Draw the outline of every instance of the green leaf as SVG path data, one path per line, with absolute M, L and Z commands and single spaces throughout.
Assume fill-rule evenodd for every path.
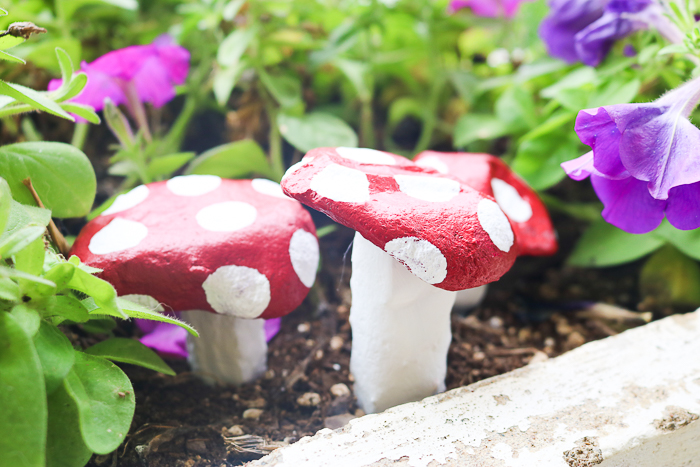
M 366 101 L 372 98 L 374 83 L 370 72 L 370 68 L 368 64 L 363 62 L 341 58 L 337 58 L 333 63 L 346 77 L 350 82 L 357 93 L 361 101 Z
M 164 322 L 177 325 L 185 329 L 196 338 L 198 335 L 197 331 L 188 324 L 170 316 L 165 315 L 134 302 L 118 297 L 117 301 L 120 307 L 128 317 Z M 93 299 L 89 298 L 81 301 L 90 314 L 103 314 L 111 316 L 120 317 L 120 316 L 107 312 L 96 305 Z
M 8 34 L 0 37 L 0 50 L 5 50 L 16 46 L 26 41 L 26 39 L 20 36 L 15 36 Z
M 543 190 L 556 184 L 565 177 L 565 173 L 559 165 L 563 162 L 576 158 L 580 155 L 580 143 L 575 133 L 571 132 L 563 138 L 551 134 L 523 141 L 519 146 L 512 167 L 534 190 Z
M 0 234 L 3 233 L 8 222 L 12 206 L 12 198 L 11 191 L 8 184 L 6 180 L 0 177 Z
M 105 359 L 85 354 L 81 352 L 75 352 L 75 364 L 65 379 L 67 392 L 76 403 L 79 414 L 80 429 L 84 442 L 89 449 L 98 454 L 107 454 L 116 449 L 123 441 L 128 432 L 130 424 L 134 414 L 135 402 L 132 386 L 127 376 L 115 365 Z
M 76 96 L 83 90 L 87 83 L 88 79 L 86 73 L 76 73 L 71 80 L 61 85 L 61 87 L 53 92 L 52 97 L 55 101 L 60 103 Z M 92 107 L 78 104 L 74 104 L 79 106 L 79 108 L 85 108 L 92 109 Z
M 67 393 L 65 381 L 48 398 L 48 426 L 46 456 L 46 467 L 77 467 L 85 465 L 93 454 L 83 441 L 80 430 L 79 413 L 76 401 Z
M 0 299 L 4 300 L 13 301 L 19 301 L 21 296 L 21 292 L 18 283 L 9 278 L 0 278 Z
M 673 246 L 667 245 L 653 254 L 646 262 L 640 274 L 640 291 L 643 297 L 652 297 L 654 305 L 658 307 L 679 306 L 696 307 L 700 306 L 700 264 L 686 256 Z
M 608 223 L 601 219 L 590 226 L 579 240 L 571 255 L 568 259 L 568 263 L 575 266 L 592 267 L 603 267 L 623 264 L 640 258 L 654 251 L 664 244 L 664 240 L 653 234 L 636 235 L 628 233 Z
M 298 77 L 287 75 L 271 75 L 261 70 L 259 78 L 267 90 L 279 104 L 284 109 L 295 107 L 302 102 L 301 95 L 301 83 Z
M 68 283 L 69 287 L 84 293 L 92 297 L 101 310 L 102 314 L 124 318 L 128 317 L 120 309 L 116 300 L 117 296 L 116 292 L 113 286 L 107 282 L 94 276 L 89 273 L 84 271 L 79 268 L 75 268 L 73 275 Z
M 10 313 L 0 312 L 0 375 L 0 448 L 0 467 L 42 467 L 45 462 L 47 419 L 47 409 L 46 394 L 40 361 L 31 339 Z
M 0 59 L 16 63 L 25 64 L 26 64 L 26 61 L 20 58 L 8 53 L 1 50 L 0 51 Z
M 496 114 L 499 119 L 513 129 L 531 129 L 537 124 L 537 118 L 534 100 L 532 94 L 520 86 L 510 86 L 496 101 L 494 109 Z
M 55 326 L 43 321 L 36 336 L 34 336 L 34 342 L 37 353 L 41 363 L 47 395 L 53 393 L 61 384 L 74 364 L 76 352 L 67 337 Z
M 1 242 L 0 243 L 0 258 L 8 258 L 22 250 L 37 239 L 41 238 L 46 228 L 39 226 L 30 226 L 21 229 L 15 232 Z
M 312 112 L 300 117 L 293 116 L 282 113 L 278 114 L 277 121 L 281 135 L 297 149 L 305 153 L 317 147 L 336 147 L 340 146 L 357 147 L 358 141 L 357 135 L 347 123 L 331 114 L 320 112 Z
M 149 164 L 147 169 L 148 173 L 152 178 L 157 179 L 164 177 L 168 178 L 175 172 L 188 162 L 195 156 L 195 152 L 181 152 L 183 153 L 178 153 L 161 156 L 152 160 Z
M 228 67 L 219 69 L 215 71 L 213 81 L 213 90 L 217 103 L 221 106 L 225 106 L 235 86 L 243 72 L 247 69 L 248 65 L 243 59 L 235 65 Z
M 4 266 L 0 263 L 0 277 L 7 277 L 19 280 L 20 279 L 24 279 L 32 283 L 43 292 L 41 295 L 46 296 L 55 293 L 55 284 L 40 277 L 25 273 L 15 269 Z
M 18 84 L 5 82 L 0 80 L 0 94 L 9 96 L 17 100 L 33 107 L 64 118 L 74 122 L 74 118 L 64 111 L 58 104 L 41 93 L 34 90 Z
M 68 295 L 57 295 L 50 308 L 46 312 L 46 316 L 58 316 L 76 323 L 85 323 L 91 318 L 87 310 L 80 300 Z
M 686 46 L 682 44 L 671 44 L 659 50 L 657 54 L 661 56 L 669 54 L 684 54 L 689 52 Z
M 55 51 L 59 64 L 61 72 L 62 80 L 63 84 L 69 83 L 73 76 L 74 71 L 74 67 L 71 58 L 63 48 L 56 47 Z
M 575 69 L 563 78 L 559 80 L 554 84 L 544 89 L 540 92 L 540 96 L 547 98 L 557 98 L 559 92 L 565 89 L 581 88 L 585 85 L 593 83 L 597 77 L 595 69 L 591 67 L 581 67 Z
M 55 56 L 55 49 L 58 47 L 62 48 L 71 58 L 74 63 L 78 62 L 82 54 L 82 46 L 80 41 L 76 38 L 66 37 L 49 36 L 43 40 L 23 46 L 23 57 L 28 61 L 34 64 L 35 66 L 49 70 L 53 73 L 60 73 L 60 65 Z
M 2 241 L 17 231 L 25 227 L 33 225 L 46 227 L 51 219 L 51 212 L 47 209 L 24 205 L 12 200 L 11 203 L 11 208 L 5 231 L 0 236 L 0 241 Z
M 217 62 L 224 67 L 236 67 L 243 54 L 258 31 L 257 23 L 253 23 L 253 26 L 237 29 L 230 33 L 221 43 L 218 48 L 217 55 Z
M 680 230 L 675 228 L 666 220 L 664 220 L 660 227 L 655 230 L 654 233 L 667 241 L 686 255 L 697 260 L 700 260 L 700 229 L 690 230 Z
M 56 285 L 57 292 L 59 292 L 66 288 L 70 282 L 75 272 L 76 266 L 72 263 L 63 261 L 53 266 L 42 276 Z
M 43 271 L 43 267 L 45 256 L 45 246 L 43 236 L 40 236 L 26 247 L 20 251 L 14 254 L 14 258 L 15 268 L 26 273 L 34 275 L 40 275 Z
M 57 7 L 63 11 L 63 16 L 68 19 L 72 18 L 76 10 L 86 5 L 103 3 L 134 11 L 138 9 L 138 0 L 57 0 Z
M 8 145 L 0 147 L 0 172 L 7 181 L 16 201 L 30 205 L 34 204 L 33 198 L 27 187 L 22 184 L 23 179 L 30 177 L 34 187 L 45 206 L 52 211 L 52 216 L 60 218 L 85 216 L 93 205 L 96 189 L 96 178 L 91 163 L 85 154 L 70 144 L 50 142 L 28 142 Z
M 507 124 L 496 117 L 488 114 L 465 114 L 459 119 L 455 125 L 453 137 L 455 147 L 463 147 L 477 140 L 487 140 L 497 138 L 503 136 L 509 132 L 509 128 Z
M 29 307 L 21 303 L 12 308 L 11 313 L 18 325 L 22 327 L 28 337 L 33 338 L 39 330 L 41 323 L 41 318 L 38 311 Z
M 85 349 L 85 353 L 101 357 L 113 361 L 137 365 L 168 375 L 174 376 L 175 372 L 153 351 L 140 342 L 136 340 L 124 338 L 113 338 L 98 343 L 89 348 Z
M 268 177 L 274 176 L 266 156 L 261 147 L 253 140 L 242 140 L 212 148 L 193 160 L 185 171 L 186 174 L 200 174 L 217 175 L 224 178 L 240 178 L 252 174 L 258 174 Z

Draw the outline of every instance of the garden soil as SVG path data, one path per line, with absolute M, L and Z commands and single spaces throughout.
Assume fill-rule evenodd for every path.
M 281 331 L 269 344 L 268 372 L 259 381 L 239 387 L 205 384 L 191 373 L 185 361 L 167 360 L 178 373 L 174 378 L 129 365 L 121 365 L 133 382 L 136 398 L 136 413 L 125 443 L 113 454 L 92 457 L 90 467 L 181 467 L 242 465 L 325 427 L 336 429 L 361 414 L 352 395 L 353 381 L 349 366 L 352 339 L 348 319 L 351 297 L 348 283 L 351 272 L 349 247 L 354 232 L 341 227 L 321 239 L 322 267 L 316 284 L 301 307 L 283 319 Z M 561 244 L 560 252 L 549 258 L 522 257 L 500 281 L 490 285 L 484 303 L 466 314 L 452 313 L 453 338 L 448 357 L 447 389 L 465 385 L 552 357 L 592 340 L 607 337 L 635 324 L 585 317 L 585 308 L 592 302 L 601 302 L 636 311 L 640 301 L 636 278 L 641 263 L 606 269 L 582 269 L 565 266 L 565 260 L 584 226 L 568 217 L 554 215 Z M 123 324 L 114 332 L 123 336 L 137 336 L 134 325 Z M 92 339 L 78 329 L 71 329 L 75 339 Z

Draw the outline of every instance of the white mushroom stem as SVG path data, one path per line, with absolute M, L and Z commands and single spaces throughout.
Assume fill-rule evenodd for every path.
M 352 253 L 352 276 L 350 282 L 352 293 L 352 304 L 350 315 L 353 336 L 350 369 L 355 379 L 354 390 L 359 406 L 367 413 L 379 412 L 396 405 L 418 400 L 444 390 L 448 347 L 451 341 L 450 312 L 457 293 L 437 288 L 421 280 L 388 254 L 356 233 Z
M 454 308 L 460 310 L 465 310 L 470 309 L 480 304 L 485 296 L 487 291 L 488 285 L 486 284 L 474 288 L 461 290 L 457 292 Z
M 263 319 L 243 319 L 221 314 L 217 314 L 196 310 L 182 312 L 182 318 L 198 331 L 199 337 L 187 336 L 188 360 L 193 370 L 212 383 L 223 382 L 238 385 L 255 380 L 266 371 L 267 349 Z

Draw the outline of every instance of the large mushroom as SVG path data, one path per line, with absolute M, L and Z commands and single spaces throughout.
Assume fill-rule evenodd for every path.
M 285 174 L 281 185 L 285 193 L 340 223 L 356 230 L 352 255 L 352 305 L 350 315 L 353 337 L 353 344 L 350 368 L 355 378 L 355 392 L 360 406 L 367 412 L 377 412 L 398 404 L 419 399 L 444 390 L 447 352 L 451 338 L 450 311 L 455 298 L 455 291 L 478 286 L 499 279 L 511 266 L 518 251 L 509 222 L 494 200 L 456 180 L 422 168 L 399 156 L 369 149 L 339 148 L 319 148 L 311 151 Z
M 511 222 L 521 255 L 545 256 L 554 254 L 557 250 L 556 234 L 546 208 L 534 190 L 516 174 L 499 158 L 488 154 L 474 153 L 425 151 L 417 155 L 413 160 L 419 166 L 436 170 L 440 173 L 451 176 L 479 191 L 493 197 Z M 482 299 L 486 290 L 486 286 L 458 292 L 455 304 L 456 308 L 465 309 L 477 305 Z
M 88 265 L 102 269 L 101 277 L 112 283 L 120 295 L 147 295 L 175 311 L 181 311 L 184 319 L 194 325 L 201 337 L 188 340 L 189 359 L 195 370 L 221 381 L 236 384 L 251 381 L 266 370 L 266 345 L 263 320 L 282 316 L 293 310 L 303 301 L 314 281 L 319 255 L 314 225 L 308 212 L 296 201 L 285 196 L 277 183 L 267 180 L 228 180 L 208 175 L 189 175 L 140 186 L 121 196 L 101 215 L 86 225 L 76 240 L 72 252 Z

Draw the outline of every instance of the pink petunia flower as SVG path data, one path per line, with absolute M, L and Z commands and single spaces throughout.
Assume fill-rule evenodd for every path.
M 175 86 L 183 84 L 188 74 L 190 54 L 187 50 L 176 44 L 169 35 L 161 35 L 151 45 L 135 45 L 110 52 L 90 63 L 82 62 L 80 69 L 88 75 L 88 83 L 80 94 L 70 100 L 73 102 L 88 105 L 98 110 L 103 109 L 105 98 L 110 98 L 116 105 L 127 104 L 130 108 L 136 104 L 135 100 L 141 103 L 148 102 L 157 107 L 161 107 L 175 96 Z M 48 87 L 49 91 L 57 89 L 63 80 L 55 79 L 50 82 Z
M 452 0 L 449 5 L 448 10 L 454 12 L 463 8 L 470 8 L 477 16 L 488 17 L 497 17 L 501 16 L 512 17 L 516 15 L 518 11 L 520 3 L 533 0 Z

